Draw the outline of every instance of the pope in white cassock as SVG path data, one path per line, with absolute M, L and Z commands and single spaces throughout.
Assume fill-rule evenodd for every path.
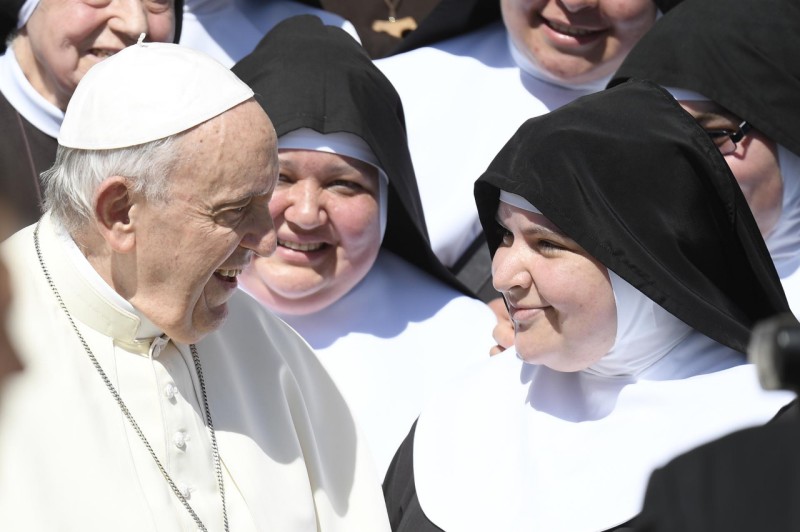
M 276 242 L 268 205 L 278 175 L 276 137 L 271 123 L 247 85 L 209 57 L 174 44 L 139 43 L 96 65 L 80 83 L 70 103 L 61 129 L 56 165 L 44 175 L 47 212 L 38 223 L 15 234 L 1 245 L 15 291 L 8 328 L 26 370 L 9 380 L 0 399 L 0 530 L 161 531 L 378 531 L 389 530 L 378 479 L 346 404 L 303 339 L 237 288 L 237 275 L 254 254 L 270 255 Z

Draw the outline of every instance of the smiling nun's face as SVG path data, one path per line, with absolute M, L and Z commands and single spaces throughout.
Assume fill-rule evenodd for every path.
M 26 77 L 33 87 L 49 102 L 64 110 L 80 80 L 92 66 L 126 47 L 136 43 L 141 33 L 145 33 L 147 42 L 172 42 L 174 34 L 175 18 L 173 0 L 41 0 L 13 43 L 14 51 Z
M 503 230 L 503 239 L 494 256 L 492 266 L 494 287 L 503 294 L 509 306 L 509 313 L 515 328 L 514 343 L 518 354 L 527 362 L 544 365 L 558 371 L 580 371 L 595 363 L 612 348 L 616 335 L 616 302 L 607 269 L 562 232 L 544 216 L 501 202 L 498 208 L 497 219 Z
M 381 245 L 378 172 L 374 166 L 351 157 L 320 151 L 292 149 L 280 149 L 280 177 L 270 207 L 277 231 L 278 248 L 272 257 L 255 258 L 243 276 L 243 286 L 269 308 L 285 314 L 302 315 L 313 313 L 330 305 L 347 293 L 366 276 L 376 260 Z

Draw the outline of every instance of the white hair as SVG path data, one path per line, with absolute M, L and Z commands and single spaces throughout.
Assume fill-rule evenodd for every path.
M 83 227 L 94 218 L 93 198 L 100 183 L 110 176 L 121 176 L 129 179 L 129 192 L 143 194 L 148 201 L 166 201 L 169 189 L 168 176 L 180 158 L 180 146 L 175 144 L 184 134 L 179 134 L 143 144 L 112 150 L 89 150 L 69 148 L 59 145 L 53 166 L 41 174 L 45 189 L 44 207 L 51 212 L 54 219 L 61 224 L 71 233 Z

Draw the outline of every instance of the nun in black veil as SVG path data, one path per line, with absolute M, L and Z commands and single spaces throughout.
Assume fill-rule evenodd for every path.
M 255 258 L 241 278 L 244 289 L 290 324 L 309 342 L 349 402 L 371 447 L 378 469 L 382 475 L 429 395 L 469 364 L 487 359 L 495 317 L 484 303 L 474 298 L 437 259 L 431 248 L 408 148 L 402 104 L 394 88 L 355 40 L 339 28 L 325 25 L 316 17 L 307 15 L 285 20 L 268 33 L 253 52 L 234 66 L 233 71 L 252 87 L 277 130 L 280 177 L 270 205 L 279 244 L 274 256 Z
M 668 13 L 633 49 L 612 79 L 612 86 L 631 78 L 650 80 L 668 89 L 682 105 L 714 138 L 742 189 L 766 242 L 794 314 L 800 317 L 800 59 L 800 3 L 795 0 L 688 0 Z
M 794 394 L 761 390 L 755 369 L 744 356 L 751 329 L 757 321 L 789 310 L 779 279 L 750 210 L 719 150 L 699 125 L 660 86 L 633 81 L 617 88 L 591 95 L 523 124 L 475 184 L 475 199 L 493 260 L 493 285 L 503 294 L 515 327 L 515 346 L 487 361 L 468 376 L 447 388 L 424 408 L 414 429 L 397 453 L 383 485 L 393 531 L 506 531 L 591 532 L 626 529 L 640 510 L 650 471 L 683 451 L 736 429 L 768 422 Z

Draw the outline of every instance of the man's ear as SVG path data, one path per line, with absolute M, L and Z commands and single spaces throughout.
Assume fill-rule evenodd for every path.
M 94 197 L 94 213 L 97 229 L 112 250 L 121 253 L 127 253 L 133 250 L 135 243 L 135 234 L 130 215 L 130 211 L 134 204 L 129 189 L 129 181 L 125 177 L 117 176 L 107 177 L 99 186 Z

